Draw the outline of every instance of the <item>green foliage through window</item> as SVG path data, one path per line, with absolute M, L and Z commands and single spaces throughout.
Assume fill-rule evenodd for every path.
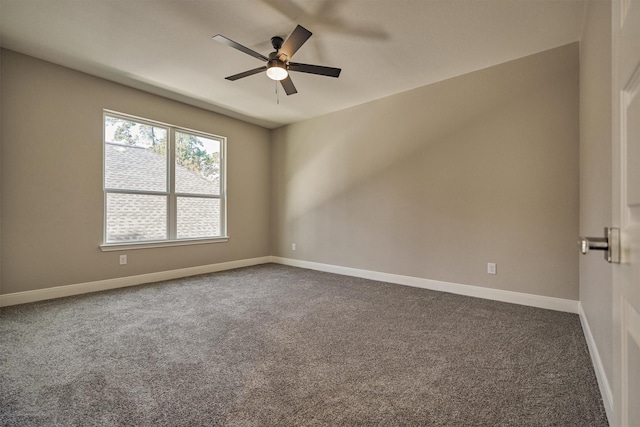
M 176 160 L 177 164 L 199 174 L 209 180 L 217 178 L 220 172 L 220 164 L 219 151 L 209 152 L 204 148 L 203 138 L 191 134 L 180 132 L 175 132 Z M 167 142 L 167 134 L 165 129 L 142 123 L 135 122 L 113 117 L 105 116 L 105 126 L 113 130 L 113 142 L 121 143 L 132 146 L 144 147 L 164 156 L 166 152 Z

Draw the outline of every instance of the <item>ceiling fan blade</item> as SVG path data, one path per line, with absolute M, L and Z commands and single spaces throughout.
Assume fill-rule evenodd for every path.
M 281 80 L 280 81 L 281 84 L 287 95 L 291 95 L 297 93 L 297 90 L 294 85 L 289 75 L 285 79 Z
M 312 33 L 303 27 L 298 25 L 284 42 L 279 52 L 279 53 L 287 56 L 287 60 L 291 58 L 304 43 L 308 40 Z
M 250 70 L 230 76 L 226 77 L 225 79 L 232 81 L 233 81 L 246 77 L 259 73 L 266 70 L 267 69 L 266 65 L 258 68 Z
M 218 42 L 226 45 L 236 49 L 247 54 L 256 58 L 264 61 L 268 61 L 267 57 L 244 46 L 219 34 L 212 37 L 212 39 Z
M 289 63 L 289 70 L 294 71 L 307 73 L 326 76 L 338 78 L 342 70 L 339 68 L 328 67 L 308 64 L 294 63 Z

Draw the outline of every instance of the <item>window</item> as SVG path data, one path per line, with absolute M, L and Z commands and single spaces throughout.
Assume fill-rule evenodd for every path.
M 224 163 L 225 138 L 143 119 L 110 112 L 104 112 L 104 183 L 105 205 L 104 246 L 119 246 L 129 244 L 160 242 L 184 243 L 199 240 L 226 239 L 225 214 L 225 179 Z

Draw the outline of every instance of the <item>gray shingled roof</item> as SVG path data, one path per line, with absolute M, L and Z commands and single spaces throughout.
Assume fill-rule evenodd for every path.
M 164 196 L 109 193 L 107 199 L 107 242 L 116 242 L 162 240 L 166 239 L 166 200 Z M 166 157 L 145 148 L 115 143 L 105 143 L 105 187 L 115 189 L 154 191 L 166 191 Z M 221 232 L 219 221 L 220 203 L 218 199 L 188 197 L 178 197 L 178 209 L 177 228 L 178 238 L 190 238 L 220 236 Z M 220 179 L 210 181 L 199 174 L 178 165 L 175 170 L 177 186 L 180 193 L 203 194 L 220 194 Z M 217 219 L 212 224 L 211 218 Z

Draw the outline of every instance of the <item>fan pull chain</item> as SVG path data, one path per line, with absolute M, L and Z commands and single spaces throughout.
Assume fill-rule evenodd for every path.
M 275 81 L 275 87 L 276 99 L 278 106 L 279 104 L 279 94 L 278 81 Z

